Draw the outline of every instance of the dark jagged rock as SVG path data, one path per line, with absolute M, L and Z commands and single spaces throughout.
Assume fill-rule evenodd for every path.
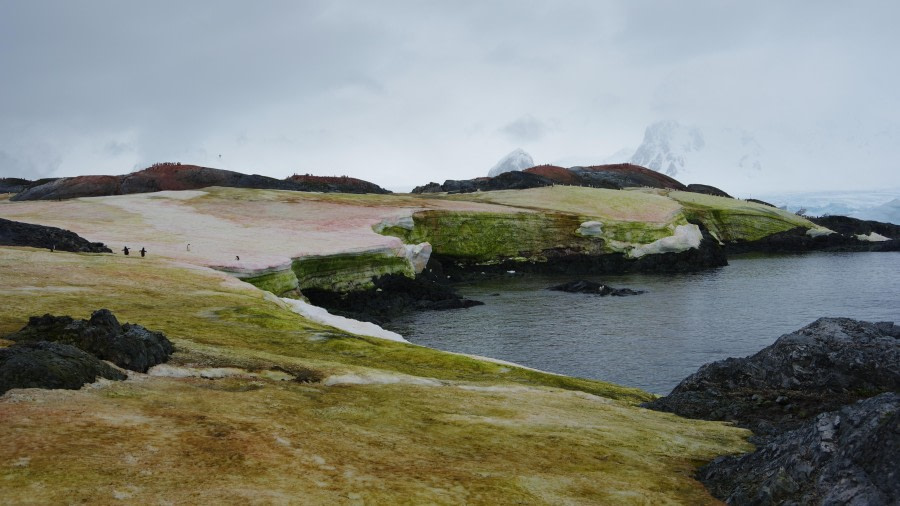
M 353 188 L 355 193 L 364 188 L 363 181 L 346 179 L 344 185 L 323 180 L 328 178 L 320 178 L 314 181 L 299 180 L 282 180 L 260 175 L 251 175 L 220 169 L 175 163 L 162 163 L 128 175 L 110 176 L 82 176 L 58 179 L 45 184 L 31 187 L 13 197 L 14 201 L 67 199 L 82 197 L 118 195 L 164 191 L 192 190 L 214 186 L 259 189 L 332 192 L 343 191 L 347 188 Z
M 411 193 L 417 194 L 430 193 L 440 193 L 444 191 L 442 187 L 439 183 L 431 182 L 422 186 L 418 186 L 413 189 Z
M 152 366 L 165 362 L 174 351 L 174 346 L 162 333 L 151 331 L 139 325 L 127 324 L 121 325 L 112 313 L 105 308 L 94 312 L 89 320 L 76 320 L 68 316 L 53 316 L 48 314 L 40 317 L 31 317 L 27 325 L 17 332 L 6 336 L 6 339 L 17 342 L 51 341 L 72 345 L 97 357 L 111 362 L 122 368 L 144 373 Z
M 864 220 L 843 216 L 824 216 L 809 218 L 812 222 L 846 236 L 867 235 L 875 233 L 891 239 L 900 239 L 900 225 L 895 224 Z
M 373 279 L 375 287 L 367 290 L 344 293 L 315 289 L 304 289 L 303 293 L 313 304 L 326 308 L 331 312 L 361 320 L 382 324 L 401 314 L 416 310 L 441 310 L 465 308 L 484 304 L 479 301 L 462 298 L 449 286 L 423 276 L 413 279 L 397 274 L 392 274 Z
M 576 280 L 565 283 L 549 287 L 548 290 L 561 291 L 571 293 L 596 294 L 602 296 L 623 296 L 638 295 L 644 293 L 644 291 L 627 289 L 617 289 L 604 284 L 585 280 Z
M 733 198 L 732 196 L 720 189 L 713 186 L 701 184 L 689 184 L 686 188 L 687 191 L 691 192 L 704 194 L 728 198 Z
M 112 380 L 125 380 L 126 375 L 95 357 L 71 345 L 42 341 L 28 343 L 16 344 L 6 348 L 0 348 L 0 395 L 13 388 L 74 389 L 79 389 L 85 384 L 94 382 L 100 377 Z
M 53 227 L 18 222 L 0 218 L 0 246 L 27 246 L 31 247 L 53 249 L 72 252 L 79 252 L 108 253 L 112 251 L 103 244 L 98 242 L 90 242 L 70 231 Z
M 807 235 L 807 228 L 797 227 L 790 230 L 769 235 L 756 241 L 727 243 L 726 248 L 728 253 L 762 252 L 767 253 L 791 253 L 813 251 L 830 251 L 834 252 L 843 251 L 849 252 L 868 251 L 900 251 L 900 238 L 887 241 L 872 241 L 860 240 L 854 235 L 846 235 L 838 233 L 814 236 Z
M 684 380 L 667 396 L 648 403 L 646 407 L 693 418 L 733 421 L 760 434 L 769 435 L 797 427 L 810 417 L 879 393 L 900 390 L 900 327 L 889 322 L 871 323 L 844 318 L 822 318 L 798 331 L 782 336 L 773 344 L 752 356 L 744 358 L 731 358 L 705 365 Z
M 844 407 L 837 411 L 820 414 L 795 429 L 776 436 L 750 454 L 718 458 L 700 470 L 697 476 L 714 495 L 730 504 L 827 504 L 887 505 L 900 503 L 900 394 L 886 393 Z

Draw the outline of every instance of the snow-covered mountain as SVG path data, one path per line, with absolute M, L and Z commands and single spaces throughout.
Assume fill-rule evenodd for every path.
M 794 192 L 788 193 L 762 193 L 754 196 L 790 211 L 797 212 L 802 210 L 804 214 L 812 216 L 835 215 L 848 216 L 861 219 L 900 224 L 900 188 L 869 191 Z
M 734 175 L 741 174 L 752 178 L 753 173 L 762 172 L 764 151 L 762 147 L 750 133 L 743 130 L 730 128 L 705 128 L 683 125 L 675 121 L 668 120 L 654 123 L 646 128 L 643 141 L 630 159 L 631 163 L 644 166 L 678 179 L 684 183 L 701 183 L 714 184 L 718 181 L 735 179 Z
M 493 177 L 506 172 L 519 171 L 535 166 L 534 161 L 530 155 L 520 148 L 517 148 L 497 162 L 488 172 L 488 177 Z

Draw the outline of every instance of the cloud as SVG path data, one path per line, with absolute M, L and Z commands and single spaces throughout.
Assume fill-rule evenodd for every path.
M 669 117 L 683 123 L 744 128 L 760 138 L 781 138 L 787 148 L 854 136 L 865 141 L 826 143 L 843 154 L 816 161 L 816 181 L 820 172 L 840 174 L 842 160 L 864 158 L 867 164 L 854 175 L 861 184 L 877 185 L 891 175 L 898 157 L 898 135 L 878 136 L 871 132 L 894 131 L 900 112 L 900 70 L 890 62 L 889 48 L 900 46 L 900 37 L 890 24 L 900 16 L 900 3 L 886 2 L 859 6 L 827 0 L 813 8 L 789 1 L 774 6 L 743 2 L 671 2 L 494 0 L 489 2 L 272 0 L 253 6 L 241 0 L 173 1 L 0 1 L 0 68 L 4 69 L 0 108 L 0 149 L 9 161 L 0 170 L 41 174 L 122 173 L 142 164 L 175 160 L 284 177 L 296 170 L 346 173 L 392 187 L 410 187 L 431 180 L 476 177 L 502 153 L 524 144 L 545 162 L 594 152 L 601 156 L 640 143 L 646 126 Z M 786 151 L 782 156 L 794 165 L 805 158 Z
M 527 143 L 541 140 L 551 129 L 546 123 L 530 115 L 525 115 L 509 123 L 500 129 L 500 132 L 515 143 Z

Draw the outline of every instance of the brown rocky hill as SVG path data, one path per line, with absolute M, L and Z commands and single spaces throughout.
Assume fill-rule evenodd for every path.
M 81 176 L 59 179 L 40 185 L 28 188 L 14 196 L 11 200 L 21 201 L 32 200 L 58 200 L 82 197 L 118 195 L 173 190 L 191 190 L 213 186 L 304 191 L 366 193 L 387 193 L 376 185 L 355 179 L 352 184 L 342 184 L 323 181 L 306 181 L 282 180 L 260 175 L 251 175 L 220 169 L 175 163 L 161 163 L 131 174 L 115 176 Z

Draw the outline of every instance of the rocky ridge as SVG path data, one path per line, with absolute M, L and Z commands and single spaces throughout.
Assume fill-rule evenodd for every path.
M 334 178 L 296 175 L 284 180 L 258 175 L 249 175 L 227 170 L 176 163 L 161 163 L 131 174 L 114 176 L 81 176 L 57 179 L 40 185 L 28 187 L 10 199 L 14 201 L 43 200 L 59 200 L 76 198 L 167 191 L 191 190 L 215 186 L 243 188 L 322 192 L 379 193 L 389 193 L 375 184 L 352 178 Z
M 112 380 L 124 380 L 126 375 L 94 356 L 70 345 L 44 341 L 17 344 L 4 348 L 0 348 L 0 395 L 13 388 L 78 389 L 88 383 L 92 383 L 101 377 Z
M 54 227 L 24 223 L 0 218 L 0 246 L 25 246 L 39 248 L 44 248 L 72 252 L 111 253 L 110 249 L 100 242 L 91 242 L 70 231 Z

